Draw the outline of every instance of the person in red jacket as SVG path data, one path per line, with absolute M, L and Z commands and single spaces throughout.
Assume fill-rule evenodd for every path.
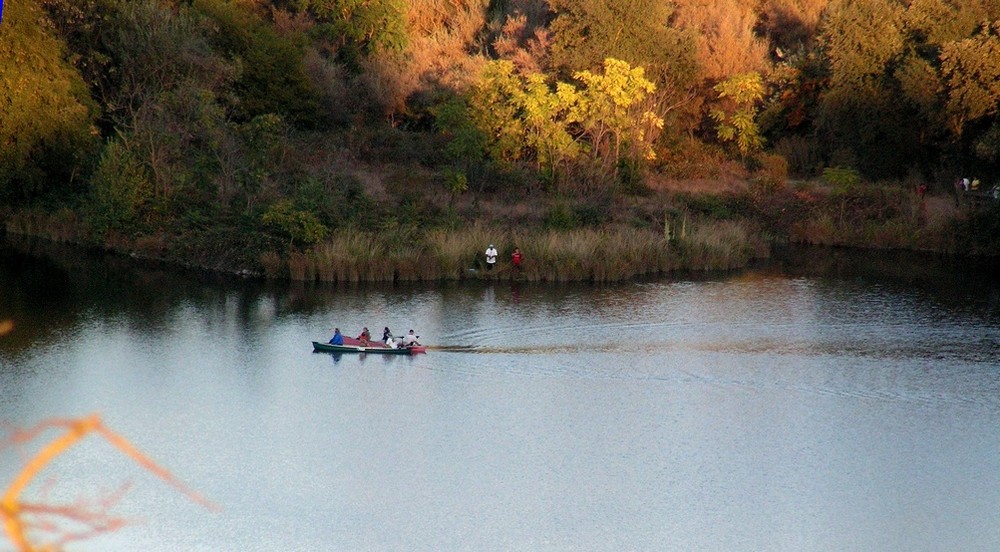
M 520 271 L 523 258 L 522 254 L 519 248 L 515 248 L 512 254 L 512 262 L 513 266 L 516 271 Z

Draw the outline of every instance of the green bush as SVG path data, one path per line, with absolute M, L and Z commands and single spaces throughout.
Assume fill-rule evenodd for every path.
M 123 231 L 136 220 L 143 206 L 152 196 L 153 189 L 148 172 L 142 162 L 127 148 L 120 141 L 116 140 L 107 145 L 91 181 L 89 205 L 91 226 L 100 233 L 110 230 Z
M 828 184 L 834 187 L 837 192 L 843 193 L 848 191 L 857 186 L 860 182 L 860 175 L 857 170 L 849 168 L 839 167 L 828 167 L 823 170 L 823 180 Z
M 570 230 L 579 226 L 579 221 L 570 206 L 565 203 L 558 203 L 550 209 L 546 215 L 545 222 L 545 226 L 553 230 Z
M 292 202 L 288 200 L 281 200 L 270 206 L 261 218 L 263 223 L 276 229 L 288 238 L 290 246 L 297 244 L 306 245 L 313 245 L 324 239 L 328 233 L 328 228 L 321 223 L 313 213 L 295 208 Z

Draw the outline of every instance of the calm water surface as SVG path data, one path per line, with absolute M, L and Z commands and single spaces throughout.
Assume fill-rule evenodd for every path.
M 1000 544 L 1000 293 L 994 273 L 917 257 L 821 250 L 785 252 L 770 265 L 719 277 L 677 278 L 602 287 L 489 284 L 350 288 L 216 281 L 24 244 L 0 250 L 0 321 L 13 320 L 14 332 L 0 339 L 0 419 L 23 428 L 47 418 L 101 413 L 106 423 L 222 507 L 216 514 L 200 508 L 93 437 L 59 460 L 29 495 L 37 503 L 101 497 L 127 480 L 134 485 L 114 511 L 133 522 L 120 532 L 68 546 L 80 551 L 619 550 L 999 550 Z M 328 338 L 335 324 L 350 334 L 388 325 L 399 334 L 411 327 L 437 349 L 413 358 L 314 354 L 309 341 Z M 16 448 L 0 451 L 0 488 L 10 481 L 22 460 Z

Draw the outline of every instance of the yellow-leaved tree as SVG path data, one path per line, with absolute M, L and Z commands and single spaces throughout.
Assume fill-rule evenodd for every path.
M 573 118 L 578 121 L 589 143 L 593 159 L 598 161 L 603 170 L 612 169 L 616 178 L 622 161 L 650 161 L 656 158 L 652 145 L 663 126 L 664 120 L 648 108 L 648 100 L 656 88 L 654 83 L 645 78 L 643 67 L 633 67 L 625 61 L 608 58 L 604 60 L 604 74 L 596 74 L 586 71 L 578 71 L 573 76 L 584 85 L 574 108 Z
M 551 82 L 541 73 L 520 74 L 512 62 L 504 60 L 490 62 L 469 95 L 468 105 L 470 118 L 485 138 L 485 152 L 500 165 L 531 164 L 545 181 L 557 185 L 573 169 L 581 169 L 587 180 L 600 182 L 611 176 L 618 177 L 620 165 L 638 166 L 655 158 L 653 144 L 663 125 L 663 119 L 648 108 L 655 85 L 645 77 L 643 69 L 615 59 L 606 59 L 602 75 L 580 70 L 573 75 L 582 87 L 567 82 Z M 584 152 L 589 152 L 588 162 L 582 165 L 576 163 Z
M 764 95 L 764 82 L 756 71 L 732 76 L 716 85 L 713 89 L 718 93 L 719 105 L 710 111 L 710 116 L 717 124 L 717 136 L 720 141 L 734 143 L 741 157 L 745 159 L 763 148 L 763 138 L 760 134 L 756 119 L 758 106 Z

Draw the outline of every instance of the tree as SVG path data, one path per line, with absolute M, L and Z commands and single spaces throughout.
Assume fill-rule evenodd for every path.
M 486 65 L 478 81 L 473 85 L 469 98 L 469 106 L 470 118 L 487 139 L 485 147 L 490 157 L 501 166 L 511 166 L 525 158 L 524 138 L 525 132 L 522 110 L 524 91 L 524 82 L 510 61 L 494 61 Z
M 646 79 L 643 67 L 633 67 L 625 61 L 609 58 L 604 60 L 604 74 L 595 74 L 588 71 L 577 72 L 574 77 L 584 85 L 571 112 L 571 119 L 579 124 L 589 143 L 593 159 L 601 161 L 602 170 L 607 172 L 609 164 L 613 163 L 615 176 L 620 162 L 623 158 L 635 161 L 648 161 L 656 158 L 652 147 L 656 134 L 663 126 L 663 119 L 649 109 L 646 101 L 656 89 L 655 84 Z
M 297 243 L 308 246 L 317 243 L 327 236 L 329 229 L 321 223 L 314 213 L 297 208 L 291 200 L 280 200 L 268 208 L 266 212 L 262 215 L 261 220 L 265 225 L 272 226 L 289 239 L 289 248 Z
M 99 232 L 110 230 L 123 231 L 136 220 L 143 206 L 152 196 L 152 187 L 148 173 L 142 161 L 119 140 L 113 140 L 105 148 L 98 166 L 91 180 L 90 207 L 90 215 L 89 220 L 92 227 Z
M 550 84 L 544 75 L 537 73 L 523 75 L 517 72 L 512 61 L 491 61 L 469 96 L 470 119 L 486 139 L 485 149 L 495 161 L 509 165 L 530 162 L 545 179 L 555 183 L 574 160 L 587 150 L 591 155 L 591 176 L 616 175 L 622 159 L 643 163 L 656 157 L 651 146 L 664 121 L 649 108 L 649 97 L 657 87 L 645 78 L 643 68 L 630 66 L 626 61 L 605 59 L 603 72 L 578 71 L 574 76 L 581 88 L 565 82 Z
M 955 136 L 961 136 L 966 127 L 970 122 L 997 114 L 1000 103 L 1000 21 L 984 26 L 970 38 L 948 43 L 943 48 L 941 54 L 941 71 L 947 96 L 946 111 L 951 129 Z
M 233 86 L 239 98 L 231 108 L 236 119 L 243 123 L 263 114 L 277 114 L 293 125 L 309 128 L 319 126 L 324 118 L 320 110 L 319 91 L 306 74 L 303 61 L 305 57 L 306 37 L 300 34 L 280 34 L 260 16 L 239 4 L 218 0 L 194 0 L 193 5 L 197 11 L 209 17 L 219 27 L 212 37 L 216 45 L 242 69 Z
M 86 166 L 96 146 L 94 122 L 97 110 L 79 73 L 64 59 L 65 44 L 49 33 L 44 24 L 44 15 L 35 2 L 16 2 L 8 5 L 4 21 L 0 28 L 0 105 L 4 105 L 0 119 L 0 202 L 19 202 L 31 200 L 58 188 L 64 190 Z
M 915 121 L 913 105 L 901 100 L 902 94 L 892 72 L 907 56 L 903 5 L 893 0 L 837 0 L 830 5 L 819 39 L 827 64 L 828 84 L 820 99 L 817 121 L 817 131 L 834 163 L 851 165 L 872 178 L 899 177 L 919 158 L 919 126 Z
M 598 71 L 602 68 L 607 57 L 622 60 L 634 66 L 642 66 L 659 89 L 672 95 L 680 95 L 694 84 L 696 76 L 695 37 L 693 33 L 672 27 L 670 23 L 674 13 L 673 3 L 655 0 L 550 0 L 550 7 L 555 16 L 550 28 L 552 39 L 551 55 L 553 64 L 565 79 L 578 70 Z
M 880 80 L 892 62 L 900 57 L 904 51 L 903 18 L 904 12 L 902 6 L 894 0 L 839 0 L 830 4 L 821 34 L 821 40 L 830 68 L 831 87 L 846 87 L 859 86 L 866 81 L 870 82 Z
M 721 105 L 713 109 L 709 115 L 718 124 L 717 137 L 724 142 L 734 142 L 742 158 L 746 159 L 763 147 L 763 140 L 756 122 L 758 106 L 764 96 L 764 82 L 758 73 L 748 73 L 732 76 L 714 87 Z
M 577 100 L 575 87 L 565 83 L 556 83 L 554 91 L 541 73 L 519 74 L 511 61 L 501 60 L 489 63 L 471 93 L 469 103 L 471 119 L 487 139 L 485 148 L 496 162 L 509 166 L 517 162 L 533 162 L 535 169 L 552 183 L 558 178 L 559 167 L 579 153 L 579 147 L 568 130 Z
M 693 33 L 696 38 L 697 54 L 701 77 L 710 80 L 721 80 L 734 74 L 765 71 L 769 64 L 767 40 L 755 34 L 761 12 L 757 2 L 748 2 L 741 0 L 678 0 L 676 25 Z
M 362 58 L 381 51 L 401 51 L 406 47 L 408 39 L 406 24 L 407 6 L 405 0 L 292 0 L 289 4 L 297 11 L 310 14 L 319 24 L 316 33 L 333 44 L 338 48 L 338 58 L 357 69 Z
M 445 184 L 451 196 L 453 205 L 455 196 L 466 191 L 473 168 L 483 163 L 486 150 L 486 137 L 471 118 L 469 105 L 465 98 L 455 96 L 431 110 L 435 120 L 435 129 L 448 140 L 444 152 L 450 166 L 445 175 Z

